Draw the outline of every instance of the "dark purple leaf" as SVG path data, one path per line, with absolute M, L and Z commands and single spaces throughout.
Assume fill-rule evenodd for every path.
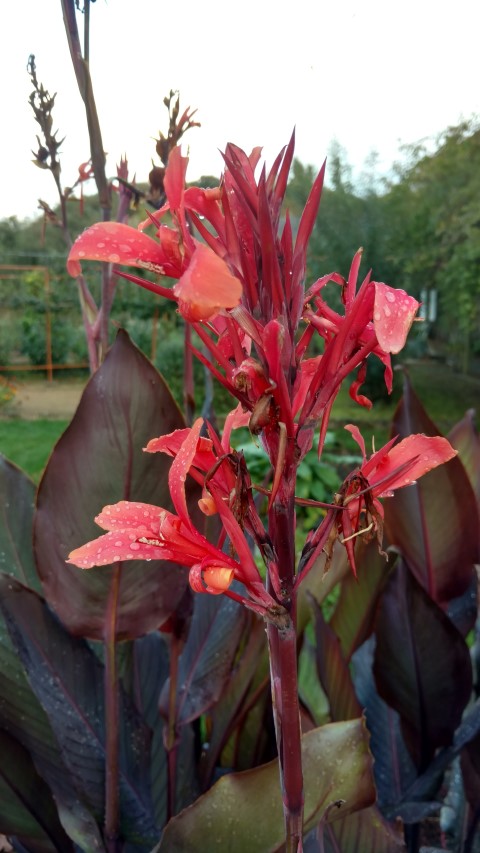
M 99 851 L 104 849 L 96 821 L 77 797 L 69 772 L 64 763 L 47 716 L 30 687 L 18 655 L 13 647 L 2 615 L 0 615 L 0 727 L 15 737 L 29 753 L 37 769 L 53 793 L 61 823 L 70 837 L 82 848 Z M 8 575 L 15 577 L 31 588 L 41 592 L 41 584 L 35 566 L 32 543 L 32 528 L 35 488 L 32 482 L 13 465 L 2 459 L 0 463 L 0 484 L 2 515 L 0 526 L 0 546 L 4 559 L 2 563 Z
M 374 672 L 378 691 L 384 700 L 400 714 L 405 741 L 418 768 L 425 771 L 438 747 L 450 745 L 471 693 L 472 685 L 472 672 L 469 651 L 461 635 L 446 615 L 425 592 L 415 579 L 403 561 L 398 561 L 383 593 L 377 614 L 376 629 L 377 641 L 375 655 Z
M 414 800 L 419 800 L 428 797 L 428 792 L 432 790 L 432 785 L 438 784 L 438 780 L 453 760 L 460 752 L 464 746 L 474 739 L 480 731 L 480 699 L 477 700 L 472 707 L 466 712 L 462 721 L 455 734 L 453 745 L 439 751 L 427 770 L 414 782 L 406 793 L 404 798 L 406 802 Z
M 0 832 L 5 835 L 15 836 L 25 845 L 36 853 L 68 853 L 74 850 L 73 844 L 61 826 L 53 797 L 46 783 L 38 774 L 29 754 L 18 741 L 0 729 Z
M 94 851 L 104 850 L 98 827 L 93 816 L 79 799 L 44 710 L 30 687 L 18 655 L 13 646 L 2 615 L 0 614 L 0 727 L 12 735 L 25 747 L 42 777 L 47 783 L 54 796 L 61 822 L 69 836 L 82 848 Z M 12 587 L 12 578 L 4 575 L 8 585 Z
M 480 505 L 480 438 L 475 425 L 475 410 L 469 409 L 462 420 L 454 426 L 448 436 L 450 442 L 455 449 L 458 450 L 459 457 L 467 473 L 476 496 L 478 504 Z
M 237 648 L 247 620 L 246 611 L 235 602 L 224 596 L 198 595 L 195 599 L 193 616 L 187 641 L 179 660 L 178 673 L 178 683 L 176 711 L 177 724 L 182 724 L 192 721 L 208 710 L 219 698 L 228 680 Z M 169 681 L 167 681 L 161 695 L 160 706 L 163 716 L 168 718 L 168 701 Z
M 375 640 L 372 636 L 355 653 L 352 659 L 354 685 L 360 703 L 365 710 L 367 726 L 371 735 L 370 746 L 375 759 L 374 766 L 375 781 L 378 795 L 378 804 L 384 813 L 391 812 L 395 818 L 397 806 L 401 801 L 405 792 L 414 781 L 417 775 L 415 767 L 406 748 L 401 732 L 399 715 L 382 700 L 377 692 L 372 670 Z
M 437 603 L 444 603 L 463 594 L 470 584 L 473 576 L 473 565 L 479 560 L 479 521 L 474 493 L 460 459 L 455 458 L 420 478 L 417 483 L 397 491 L 394 496 L 385 501 L 385 527 L 389 543 L 399 548 L 417 579 Z M 426 413 L 407 381 L 405 385 L 404 396 L 397 409 L 393 423 L 392 433 L 402 438 L 413 433 L 423 433 L 430 436 L 439 434 L 437 429 Z
M 355 693 L 349 668 L 342 654 L 339 641 L 334 632 L 324 618 L 320 608 L 312 597 L 311 604 L 314 616 L 314 623 L 316 642 L 316 659 L 318 676 L 324 691 L 329 701 L 331 720 L 334 722 L 357 718 L 362 715 L 362 708 Z
M 149 753 L 150 761 L 150 774 L 154 812 L 157 825 L 161 828 L 165 824 L 167 813 L 167 757 L 163 740 L 164 722 L 160 715 L 158 706 L 161 690 L 168 677 L 169 669 L 169 658 L 167 645 L 163 637 L 157 632 L 153 632 L 133 642 L 131 669 L 133 680 L 132 694 L 136 706 L 151 729 L 152 739 Z
M 476 574 L 472 578 L 470 585 L 462 595 L 449 601 L 446 611 L 449 617 L 455 626 L 465 638 L 474 627 L 477 616 L 477 610 L 478 582 Z
M 342 579 L 340 589 L 340 596 L 329 624 L 339 639 L 344 658 L 349 661 L 353 653 L 370 635 L 373 629 L 373 623 L 377 601 L 395 562 L 395 555 L 389 555 L 388 563 L 385 556 L 379 552 L 377 540 L 372 540 L 369 544 L 359 546 L 356 556 L 357 570 L 357 578 L 350 572 Z
M 461 765 L 465 794 L 468 802 L 474 811 L 480 811 L 480 733 L 466 745 L 462 751 L 461 758 Z
M 107 355 L 104 363 L 88 383 L 74 418 L 53 451 L 39 488 L 35 521 L 35 545 L 37 565 L 48 601 L 71 632 L 95 639 L 103 639 L 106 607 L 114 570 L 107 566 L 84 571 L 64 562 L 71 550 L 98 536 L 101 532 L 92 519 L 104 506 L 123 499 L 150 503 L 171 508 L 167 479 L 170 461 L 164 454 L 145 454 L 142 449 L 151 438 L 183 426 L 182 417 L 168 389 L 157 371 L 131 342 L 125 332 L 119 332 L 115 343 Z M 117 614 L 117 638 L 134 638 L 156 628 L 166 620 L 175 609 L 183 594 L 187 583 L 187 571 L 171 563 L 154 561 L 150 563 L 134 561 L 121 565 L 121 578 Z
M 36 570 L 32 546 L 32 534 L 35 491 L 35 485 L 20 469 L 0 455 L 0 570 L 14 576 L 24 584 L 41 593 L 41 584 Z
M 240 658 L 230 671 L 228 681 L 218 701 L 209 712 L 211 733 L 201 766 L 201 777 L 203 789 L 207 788 L 224 746 L 237 727 L 243 725 L 245 707 L 249 702 L 252 684 L 259 676 L 262 681 L 268 674 L 268 664 L 266 652 L 266 640 L 264 626 L 253 614 L 248 614 L 243 640 L 245 644 Z
M 0 580 L 0 604 L 11 638 L 27 674 L 32 689 L 46 713 L 79 796 L 92 810 L 98 820 L 103 820 L 104 812 L 105 736 L 105 714 L 103 692 L 104 668 L 84 640 L 70 636 L 50 612 L 41 598 L 11 578 L 3 576 Z M 154 843 L 157 835 L 151 812 L 148 769 L 149 732 L 137 717 L 133 708 L 122 693 L 120 704 L 120 786 L 121 828 L 125 838 L 144 843 Z

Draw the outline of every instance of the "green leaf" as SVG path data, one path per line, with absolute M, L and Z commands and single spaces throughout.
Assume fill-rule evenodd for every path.
M 415 579 L 403 561 L 399 561 L 388 582 L 379 605 L 376 624 L 377 643 L 375 654 L 374 672 L 378 691 L 384 700 L 400 714 L 405 741 L 418 768 L 425 770 L 438 746 L 448 746 L 461 719 L 463 711 L 470 697 L 472 686 L 472 671 L 469 651 L 461 635 L 441 609 L 429 597 Z
M 298 687 L 299 697 L 302 703 L 308 711 L 313 721 L 315 726 L 321 726 L 331 721 L 329 713 L 329 702 L 320 682 L 318 674 L 316 657 L 318 652 L 311 642 L 307 633 L 304 634 L 298 662 Z
M 343 578 L 352 572 L 348 561 L 346 549 L 337 542 L 334 547 L 333 558 L 328 572 L 324 573 L 325 557 L 323 553 L 318 559 L 306 577 L 301 581 L 298 594 L 297 621 L 297 631 L 301 635 L 311 618 L 311 611 L 309 599 L 311 594 L 318 604 L 322 604 Z
M 400 853 L 406 849 L 403 839 L 403 833 L 400 828 L 390 824 L 384 819 L 378 808 L 375 805 L 357 812 L 343 819 L 327 825 L 325 829 L 324 847 L 325 853 L 367 853 Z M 309 853 L 307 844 L 304 853 Z
M 343 578 L 340 588 L 340 595 L 329 625 L 338 637 L 342 651 L 346 661 L 350 660 L 353 653 L 366 640 L 373 630 L 373 622 L 378 599 L 396 559 L 395 555 L 391 555 L 388 563 L 385 555 L 379 553 L 377 540 L 373 540 L 365 546 L 362 542 L 356 554 L 357 572 L 357 580 L 351 572 Z
M 475 496 L 462 464 L 457 457 L 420 478 L 418 482 L 396 492 L 394 496 L 385 500 L 385 527 L 389 543 L 400 550 L 418 580 L 436 602 L 443 603 L 464 593 L 472 580 L 474 564 L 479 560 L 480 528 Z M 402 438 L 413 433 L 423 433 L 430 436 L 439 434 L 437 429 L 426 413 L 406 380 L 403 398 L 395 414 L 392 432 Z
M 325 620 L 320 608 L 312 597 L 311 604 L 314 615 L 314 621 L 316 641 L 316 660 L 318 676 L 329 702 L 331 721 L 339 721 L 353 719 L 361 716 L 362 710 L 355 693 L 348 665 L 343 656 L 338 639 L 331 627 Z
M 114 571 L 111 567 L 96 568 L 86 572 L 64 562 L 71 550 L 98 536 L 100 532 L 93 519 L 103 506 L 123 499 L 150 503 L 171 508 L 167 478 L 170 462 L 164 454 L 145 454 L 142 449 L 151 437 L 183 427 L 182 417 L 161 376 L 129 339 L 125 332 L 120 331 L 103 364 L 88 383 L 72 422 L 55 447 L 39 487 L 35 520 L 35 546 L 37 565 L 47 599 L 71 633 L 102 640 L 104 635 L 105 613 Z M 121 564 L 121 577 L 116 622 L 118 639 L 134 638 L 155 629 L 169 617 L 181 599 L 187 584 L 187 570 L 172 563 L 155 561 L 149 563 L 133 561 Z
M 284 840 L 283 810 L 279 782 L 278 760 L 255 769 L 224 776 L 204 795 L 191 806 L 168 823 L 157 849 L 158 853 L 175 853 L 198 849 L 198 838 L 208 839 L 211 849 L 227 850 L 231 853 L 264 853 L 277 849 Z M 317 824 L 328 810 L 328 821 L 333 821 L 372 804 L 375 798 L 372 771 L 372 761 L 368 748 L 368 736 L 362 719 L 330 724 L 305 734 L 302 739 L 302 750 L 305 796 L 305 833 Z

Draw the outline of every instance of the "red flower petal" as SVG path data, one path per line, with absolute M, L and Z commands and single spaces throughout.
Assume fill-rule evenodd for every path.
M 67 561 L 83 569 L 106 565 L 127 560 L 156 560 L 174 559 L 175 555 L 167 544 L 154 539 L 146 530 L 148 536 L 142 537 L 149 541 L 142 542 L 137 539 L 139 531 L 123 530 L 110 532 L 90 542 L 71 552 Z
M 388 491 L 397 489 L 410 484 L 437 466 L 446 462 L 453 458 L 457 453 L 451 446 L 447 439 L 438 436 L 430 437 L 421 434 L 409 436 L 393 447 L 383 458 L 373 474 L 368 479 L 373 488 L 373 493 L 377 498 Z M 395 476 L 395 472 L 411 460 L 412 465 L 405 469 Z M 376 488 L 375 483 L 381 483 Z
M 169 490 L 178 516 L 188 529 L 194 529 L 188 513 L 185 490 L 185 482 L 187 474 L 193 462 L 197 449 L 198 441 L 203 422 L 200 417 L 188 431 L 188 434 L 183 442 L 176 455 L 170 469 L 169 476 Z M 200 536 L 196 530 L 197 536 Z
M 155 438 L 150 440 L 144 450 L 149 453 L 160 452 L 164 452 L 170 456 L 175 457 L 183 444 L 190 434 L 190 428 L 176 430 L 172 433 Z M 195 467 L 205 472 L 211 469 L 218 459 L 213 452 L 211 439 L 200 436 L 198 440 L 196 452 L 192 464 Z
M 404 290 L 392 288 L 385 284 L 375 282 L 374 319 L 374 327 L 378 342 L 385 353 L 398 353 L 403 347 L 419 305 L 418 301 L 407 294 Z
M 180 313 L 188 320 L 192 322 L 211 319 L 221 308 L 233 308 L 239 304 L 242 293 L 242 284 L 230 271 L 226 263 L 208 247 L 203 244 L 197 244 L 187 269 L 173 289 L 174 294 L 178 297 Z
M 125 224 L 113 222 L 105 222 L 96 224 L 87 229 L 77 238 L 70 251 L 67 263 L 67 269 L 70 275 L 77 277 L 81 272 L 80 261 L 85 260 L 92 260 L 130 265 L 149 269 L 160 274 L 165 274 L 164 263 L 169 260 L 161 246 L 151 238 L 134 228 Z
M 144 535 L 146 530 L 148 535 L 154 534 L 158 536 L 160 518 L 166 511 L 159 507 L 153 505 L 136 502 L 120 501 L 119 503 L 104 507 L 100 514 L 95 518 L 95 522 L 102 528 L 109 531 L 122 530 L 128 529 L 129 531 L 138 529 L 142 531 L 139 535 Z
M 188 158 L 181 155 L 181 147 L 177 146 L 171 150 L 168 159 L 168 164 L 165 172 L 164 185 L 170 208 L 175 211 L 180 209 L 183 204 L 183 200 L 186 174 L 188 163 Z

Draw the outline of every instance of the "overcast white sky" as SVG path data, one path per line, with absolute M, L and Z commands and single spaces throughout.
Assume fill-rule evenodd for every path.
M 405 0 L 401 3 L 378 0 L 245 0 L 238 4 L 224 0 L 169 0 L 97 0 L 91 6 L 91 70 L 110 175 L 123 151 L 139 180 L 146 180 L 154 150 L 152 140 L 167 123 L 162 98 L 171 88 L 180 90 L 182 105 L 196 107 L 203 127 L 191 131 L 186 138 L 190 147 L 189 179 L 222 171 L 218 150 L 231 140 L 247 150 L 262 144 L 269 163 L 289 137 L 295 124 L 297 135 L 296 155 L 304 162 L 320 166 L 334 137 L 345 148 L 357 174 L 370 151 L 377 150 L 385 173 L 398 156 L 399 145 L 435 135 L 450 125 L 480 112 L 479 60 L 480 4 L 477 0 Z M 31 164 L 37 128 L 27 101 L 31 86 L 26 70 L 29 53 L 35 53 L 38 77 L 51 92 L 57 92 L 55 123 L 65 140 L 62 151 L 62 181 L 67 185 L 74 182 L 79 164 L 90 157 L 83 110 L 66 44 L 60 0 L 23 0 L 5 4 L 0 61 L 2 88 L 2 164 L 0 217 L 34 215 L 38 196 L 54 205 L 57 201 L 51 176 Z

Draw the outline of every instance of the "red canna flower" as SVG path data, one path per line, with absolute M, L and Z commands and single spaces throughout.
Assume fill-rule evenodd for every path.
M 334 401 L 344 378 L 357 369 L 357 376 L 350 388 L 351 397 L 363 406 L 372 405 L 359 391 L 366 375 L 368 355 L 376 355 L 384 364 L 387 389 L 392 385 L 391 353 L 400 351 L 420 303 L 404 292 L 366 278 L 357 291 L 361 251 L 355 254 L 347 281 L 336 272 L 323 277 L 305 292 L 306 253 L 320 203 L 324 168 L 314 182 L 294 238 L 288 214 L 283 216 L 282 207 L 294 151 L 294 137 L 280 153 L 268 174 L 264 168 L 256 179 L 260 148 L 248 155 L 230 143 L 224 153 L 225 171 L 221 185 L 216 189 L 185 188 L 187 161 L 178 147 L 171 150 L 164 180 L 167 200 L 164 206 L 140 226 L 140 230 L 100 223 L 80 235 L 70 253 L 68 265 L 71 274 L 79 274 L 81 258 L 129 264 L 178 279 L 173 288 L 123 273 L 127 278 L 177 302 L 180 312 L 193 326 L 203 344 L 203 351 L 192 345 L 193 352 L 250 414 L 250 430 L 259 436 L 273 464 L 289 478 L 312 444 L 313 432 L 320 423 L 320 453 Z M 330 280 L 341 287 L 344 314 L 337 313 L 322 299 L 322 290 Z M 324 353 L 310 360 L 307 355 L 308 344 L 317 332 L 324 340 Z M 143 231 L 149 225 L 156 229 L 156 239 L 149 238 Z M 169 214 L 173 227 L 162 224 L 164 215 Z M 297 334 L 300 321 L 307 323 L 302 335 Z M 200 243 L 191 233 L 192 225 L 204 243 Z
M 359 445 L 363 456 L 362 465 L 347 477 L 335 498 L 335 505 L 327 511 L 326 517 L 307 543 L 301 562 L 299 576 L 303 578 L 323 548 L 327 554 L 326 571 L 332 555 L 334 542 L 338 537 L 346 549 L 352 570 L 356 576 L 354 548 L 357 537 L 377 538 L 381 548 L 383 527 L 383 507 L 378 499 L 391 496 L 398 489 L 413 484 L 420 477 L 454 457 L 457 453 L 445 438 L 438 436 L 431 437 L 421 434 L 411 435 L 396 444 L 395 437 L 367 460 L 364 441 L 357 426 L 347 425 L 347 429 Z
M 220 488 L 223 478 L 219 476 L 210 485 L 210 497 L 215 503 L 238 559 L 209 542 L 195 527 L 188 512 L 185 490 L 186 474 L 196 465 L 202 467 L 217 459 L 213 453 L 211 440 L 199 437 L 203 422 L 200 418 L 192 428 L 163 437 L 165 447 L 150 447 L 150 450 L 170 448 L 175 455 L 169 474 L 169 487 L 176 514 L 161 507 L 135 502 L 122 501 L 112 506 L 105 507 L 95 520 L 107 533 L 71 552 L 67 561 L 85 569 L 133 559 L 158 560 L 172 560 L 190 568 L 190 584 L 195 591 L 216 594 L 224 593 L 262 614 L 275 603 L 266 591 L 242 529 L 233 512 L 225 502 L 225 489 Z M 229 589 L 234 579 L 243 584 L 247 593 L 247 598 Z

